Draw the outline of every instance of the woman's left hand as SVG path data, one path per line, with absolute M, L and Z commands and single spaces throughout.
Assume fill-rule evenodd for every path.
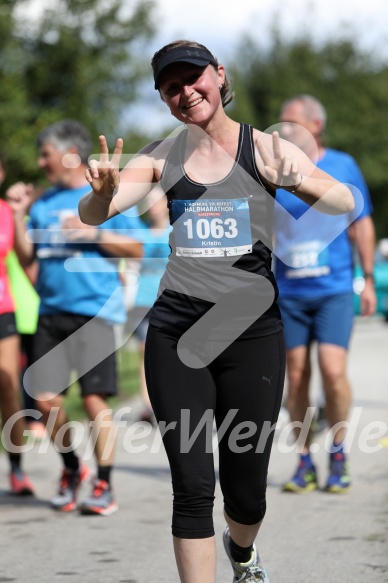
M 258 163 L 259 169 L 264 178 L 273 185 L 274 188 L 298 186 L 301 182 L 303 177 L 299 169 L 299 164 L 298 160 L 282 155 L 280 140 L 278 132 L 272 132 L 272 146 L 273 154 L 271 155 L 268 149 L 265 145 L 261 136 L 255 140 L 258 156 Z

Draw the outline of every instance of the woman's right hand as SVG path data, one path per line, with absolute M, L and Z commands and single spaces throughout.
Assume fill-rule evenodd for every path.
M 121 138 L 117 139 L 114 151 L 111 160 L 109 160 L 109 152 L 105 136 L 99 136 L 100 152 L 99 160 L 90 160 L 89 167 L 85 172 L 85 176 L 91 187 L 95 196 L 110 201 L 117 191 L 119 186 L 120 180 L 119 168 L 123 147 L 123 141 Z

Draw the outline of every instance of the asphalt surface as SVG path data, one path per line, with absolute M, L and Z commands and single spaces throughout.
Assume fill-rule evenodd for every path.
M 137 428 L 134 441 L 134 423 L 139 410 L 139 400 L 135 399 L 120 409 L 124 425 L 118 429 L 118 447 L 114 486 L 120 511 L 110 517 L 81 516 L 77 513 L 62 514 L 52 511 L 49 504 L 61 467 L 58 455 L 48 442 L 36 442 L 25 456 L 24 465 L 35 485 L 36 498 L 15 499 L 7 491 L 8 460 L 4 454 L 0 454 L 0 582 L 39 583 L 179 583 L 173 555 L 170 532 L 172 495 L 166 454 L 158 445 L 158 435 L 154 429 L 147 437 Z M 273 583 L 388 583 L 388 325 L 377 318 L 369 321 L 358 321 L 354 332 L 349 362 L 349 373 L 354 393 L 350 428 L 351 440 L 349 459 L 354 486 L 348 495 L 331 495 L 320 490 L 304 495 L 282 493 L 280 487 L 294 472 L 296 455 L 287 439 L 287 418 L 283 416 L 277 431 L 269 470 L 267 515 L 257 540 L 259 551 Z M 218 583 L 232 583 L 232 572 L 222 548 L 222 499 L 218 485 L 214 512 L 218 547 Z M 316 436 L 317 460 L 320 484 L 324 484 L 327 473 L 326 434 L 325 430 Z M 84 424 L 79 431 L 86 433 L 78 451 L 87 453 L 87 429 Z M 85 484 L 80 493 L 80 500 L 89 493 L 90 484 Z M 313 390 L 314 397 L 318 392 L 319 380 L 315 374 Z M 93 459 L 86 459 L 86 463 L 93 469 Z

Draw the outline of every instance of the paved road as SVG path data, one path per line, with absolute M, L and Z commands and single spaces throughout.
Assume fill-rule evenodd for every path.
M 157 435 L 154 431 L 147 437 L 139 435 L 136 441 L 130 438 L 138 401 L 129 402 L 132 411 L 123 411 L 125 426 L 119 429 L 117 466 L 113 480 L 121 511 L 110 517 L 82 517 L 77 514 L 61 515 L 53 512 L 48 504 L 60 467 L 58 457 L 53 448 L 44 442 L 35 444 L 25 458 L 25 464 L 36 486 L 37 498 L 16 503 L 6 490 L 7 458 L 0 454 L 0 582 L 39 583 L 178 583 L 178 578 L 173 557 L 170 536 L 171 491 L 169 473 L 165 454 L 157 445 Z M 354 406 L 350 430 L 353 435 L 350 456 L 354 488 L 348 496 L 334 496 L 318 491 L 302 496 L 280 493 L 280 486 L 293 472 L 296 457 L 293 452 L 284 453 L 287 446 L 287 426 L 285 422 L 278 428 L 269 473 L 267 517 L 258 538 L 258 546 L 273 583 L 380 583 L 388 581 L 388 441 L 375 433 L 388 424 L 388 326 L 378 320 L 357 322 L 353 339 L 349 370 L 354 390 Z M 231 583 L 233 575 L 221 548 L 221 534 L 224 527 L 220 492 L 217 488 L 215 519 L 219 547 L 218 566 L 218 583 Z M 326 475 L 325 433 L 320 433 L 316 442 L 320 479 L 323 485 Z M 87 450 L 86 436 L 80 447 L 81 452 Z M 128 452 L 129 446 L 145 450 Z M 373 452 L 362 451 L 367 447 L 377 450 Z M 88 492 L 84 485 L 80 497 Z M 318 378 L 313 391 L 317 392 Z

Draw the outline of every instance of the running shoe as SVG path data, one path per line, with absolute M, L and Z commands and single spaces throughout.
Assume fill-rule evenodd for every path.
M 87 479 L 89 475 L 89 467 L 82 465 L 79 470 L 75 471 L 64 467 L 60 481 L 58 491 L 51 500 L 51 506 L 56 510 L 66 512 L 74 511 L 77 507 L 77 496 L 81 483 Z
M 24 472 L 19 468 L 13 468 L 10 474 L 11 494 L 19 496 L 30 496 L 34 494 L 33 487 L 30 481 Z
M 330 471 L 325 490 L 331 493 L 347 493 L 351 488 L 351 481 L 345 456 L 342 452 L 330 453 Z
M 100 515 L 107 516 L 112 514 L 118 510 L 118 507 L 114 499 L 112 490 L 109 484 L 105 480 L 96 479 L 93 485 L 93 489 L 90 497 L 85 500 L 80 506 L 80 512 L 84 515 Z
M 230 534 L 228 526 L 223 533 L 223 542 L 226 553 L 231 563 L 234 572 L 233 583 L 270 583 L 266 570 L 263 567 L 260 561 L 258 553 L 255 544 L 253 547 L 251 559 L 246 563 L 240 563 L 235 561 L 232 557 L 230 551 Z
M 284 492 L 305 493 L 310 492 L 314 490 L 318 487 L 317 476 L 316 470 L 314 464 L 311 462 L 301 459 L 298 465 L 296 472 L 290 481 L 283 485 L 282 489 Z

